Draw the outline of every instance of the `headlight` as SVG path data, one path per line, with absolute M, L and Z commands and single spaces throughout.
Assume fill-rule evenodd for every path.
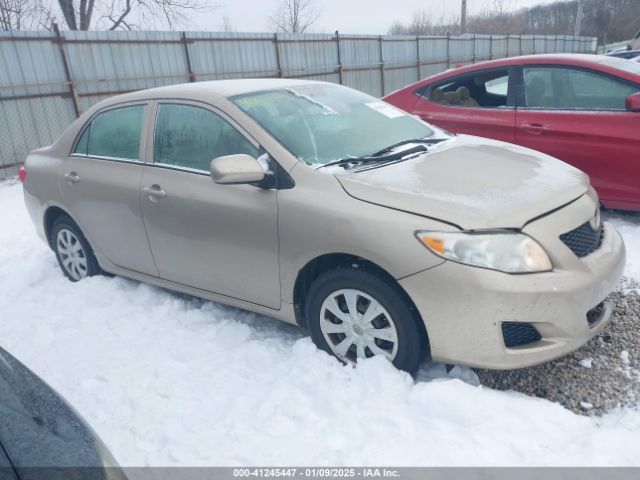
M 529 273 L 547 271 L 552 269 L 551 262 L 547 254 L 539 244 L 529 236 L 516 232 L 500 231 L 475 233 L 471 232 L 438 232 L 418 231 L 415 236 L 428 248 L 437 255 L 453 261 L 469 265 L 496 270 L 508 273 Z

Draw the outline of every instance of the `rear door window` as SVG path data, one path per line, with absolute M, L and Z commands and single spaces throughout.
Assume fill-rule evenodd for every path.
M 129 106 L 112 108 L 97 114 L 87 123 L 75 143 L 71 153 L 76 156 L 88 156 L 138 161 L 139 157 L 140 140 L 145 104 Z
M 598 73 L 579 69 L 551 67 L 525 67 L 524 72 L 526 104 L 528 108 L 564 110 L 607 111 L 626 110 L 625 103 L 627 97 L 639 91 L 638 87 L 632 85 Z
M 99 114 L 93 119 L 90 130 L 88 152 L 89 156 L 94 156 L 133 160 L 139 160 L 140 138 L 145 105 L 130 106 L 112 109 Z

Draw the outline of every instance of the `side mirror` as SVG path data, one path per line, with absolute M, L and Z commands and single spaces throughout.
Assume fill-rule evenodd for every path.
M 245 184 L 259 182 L 264 179 L 265 173 L 262 166 L 256 159 L 249 155 L 245 154 L 234 154 L 225 156 L 218 157 L 212 160 L 210 166 L 210 171 L 213 181 L 218 184 Z
M 626 109 L 627 111 L 636 112 L 640 112 L 640 93 L 636 93 L 631 95 L 626 99 Z

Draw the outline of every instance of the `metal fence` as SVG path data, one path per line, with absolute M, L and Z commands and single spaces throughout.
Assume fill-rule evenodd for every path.
M 413 82 L 451 67 L 492 59 L 534 53 L 573 52 L 595 53 L 595 38 L 559 36 L 466 35 L 458 37 L 319 34 L 213 33 L 203 32 L 57 32 L 0 32 L 0 175 L 12 175 L 30 150 L 50 143 L 83 111 L 96 102 L 113 95 L 135 90 L 176 83 L 245 77 L 276 77 L 317 79 L 344 84 L 379 97 Z

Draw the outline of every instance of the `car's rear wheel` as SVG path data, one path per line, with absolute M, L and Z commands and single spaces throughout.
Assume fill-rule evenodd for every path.
M 100 268 L 90 246 L 82 233 L 75 223 L 67 216 L 60 216 L 53 224 L 51 231 L 51 242 L 59 264 L 63 272 L 68 279 L 74 282 L 80 281 L 84 278 L 95 275 L 100 274 Z
M 307 296 L 305 316 L 314 343 L 321 349 L 335 356 L 345 363 L 354 364 L 359 360 L 379 355 L 385 357 L 398 368 L 412 373 L 416 371 L 427 356 L 428 344 L 426 335 L 408 301 L 395 286 L 389 285 L 386 281 L 371 273 L 359 270 L 343 269 L 336 269 L 323 274 L 312 283 Z

